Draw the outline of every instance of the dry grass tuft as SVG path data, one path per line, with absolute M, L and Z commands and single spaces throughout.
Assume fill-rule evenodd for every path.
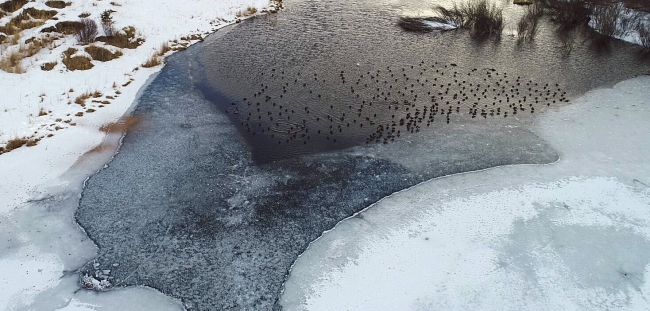
M 45 4 L 46 5 L 49 7 L 58 9 L 62 9 L 66 7 L 67 5 L 65 1 L 55 0 L 49 0 L 51 1 L 46 1 Z
M 24 137 L 22 138 L 17 138 L 10 140 L 7 142 L 5 147 L 0 147 L 0 154 L 6 153 L 19 148 L 23 146 L 31 147 L 37 145 L 37 144 L 40 140 L 40 138 L 33 138 L 29 139 Z
M 83 107 L 85 107 L 85 101 L 91 97 L 92 97 L 92 93 L 88 92 L 82 94 L 75 99 L 75 104 L 77 104 Z
M 14 51 L 3 57 L 0 61 L 0 69 L 8 73 L 12 73 L 21 74 L 25 72 L 24 68 L 22 66 L 22 59 L 24 58 L 18 51 Z
M 91 63 L 91 59 L 85 56 L 72 56 L 78 51 L 74 48 L 70 48 L 63 52 L 64 56 L 62 61 L 67 68 L 67 69 L 72 71 L 79 70 L 89 70 L 95 66 Z
M 120 51 L 115 51 L 117 52 L 113 53 L 109 50 L 105 48 L 92 45 L 94 46 L 89 46 L 85 48 L 85 51 L 91 56 L 93 60 L 96 60 L 104 62 L 110 61 L 114 59 L 116 59 L 122 56 L 124 54 Z
M 92 15 L 90 14 L 92 13 L 86 12 L 81 13 L 78 17 L 81 18 L 86 18 Z
M 133 26 L 129 26 L 122 29 L 122 31 L 115 33 L 115 35 L 109 37 L 107 36 L 101 36 L 96 38 L 96 41 L 100 41 L 113 46 L 121 48 L 134 49 L 138 47 L 145 41 L 144 38 L 137 37 L 136 30 Z
M 160 55 L 159 57 L 158 53 L 154 53 L 146 62 L 142 64 L 142 67 L 147 68 L 149 68 L 157 66 L 161 64 Z
M 40 66 L 41 70 L 45 71 L 49 71 L 53 70 L 58 63 L 59 62 L 54 61 L 53 62 L 49 62 L 45 63 Z
M 147 68 L 149 68 L 157 66 L 161 64 L 162 64 L 161 58 L 168 52 L 173 50 L 172 49 L 167 41 L 161 45 L 160 49 L 153 54 L 143 65 L 142 63 L 142 67 Z

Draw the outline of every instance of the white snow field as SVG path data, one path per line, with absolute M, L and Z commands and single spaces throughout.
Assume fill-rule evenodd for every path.
M 649 310 L 650 304 L 650 121 L 650 77 L 643 76 L 622 82 L 613 87 L 591 91 L 571 105 L 538 116 L 533 130 L 560 152 L 561 159 L 555 164 L 507 166 L 431 180 L 385 198 L 363 211 L 343 221 L 311 244 L 295 263 L 287 280 L 281 303 L 286 310 Z
M 236 21 L 239 14 L 253 7 L 260 12 L 275 5 L 267 0 L 155 0 L 72 1 L 70 6 L 58 11 L 59 20 L 78 20 L 77 15 L 90 12 L 90 17 L 99 21 L 99 14 L 108 8 L 116 11 L 113 15 L 117 29 L 133 25 L 145 42 L 136 49 L 122 49 L 124 56 L 106 63 L 93 61 L 94 67 L 86 71 L 68 71 L 61 63 L 61 53 L 69 47 L 81 48 L 72 35 L 65 36 L 37 54 L 23 60 L 24 74 L 0 72 L 0 148 L 11 139 L 23 137 L 44 138 L 34 147 L 22 147 L 0 155 L 0 264 L 0 310 L 177 310 L 182 309 L 180 303 L 148 288 L 133 288 L 97 294 L 79 291 L 79 277 L 74 271 L 96 256 L 97 248 L 73 219 L 84 180 L 103 166 L 113 154 L 119 142 L 122 132 L 105 133 L 99 130 L 101 126 L 116 122 L 134 105 L 139 91 L 163 67 L 144 68 L 140 67 L 163 43 L 175 40 L 186 45 L 199 41 L 194 39 L 180 40 L 183 36 L 207 34 Z M 70 102 L 83 92 L 102 92 L 98 100 L 108 100 L 111 104 L 90 103 L 85 107 Z M 22 32 L 20 41 L 39 35 L 40 28 L 52 26 L 54 19 L 39 27 Z M 26 4 L 24 8 L 51 9 L 45 6 L 45 0 L 36 0 Z M 52 71 L 41 71 L 40 64 L 55 60 L 59 62 Z M 0 18 L 0 24 L 4 24 L 21 11 Z M 16 48 L 3 45 L 0 49 L 2 56 Z M 85 112 L 82 117 L 74 116 L 79 112 Z M 87 113 L 88 108 L 95 108 L 93 113 Z M 40 110 L 46 111 L 45 115 L 39 116 Z

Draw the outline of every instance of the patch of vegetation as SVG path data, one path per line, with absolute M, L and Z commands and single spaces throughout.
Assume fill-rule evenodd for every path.
M 142 63 L 142 67 L 147 68 L 149 68 L 157 66 L 161 64 L 162 63 L 161 58 L 168 52 L 172 50 L 169 44 L 165 43 L 161 45 L 160 49 L 153 54 L 143 65 Z
M 452 9 L 447 9 L 441 6 L 434 7 L 434 11 L 438 13 L 438 17 L 439 21 L 452 25 L 471 30 L 473 35 L 481 37 L 488 36 L 499 36 L 504 27 L 503 9 L 494 4 L 489 4 L 487 0 L 471 0 L 465 3 L 453 5 Z
M 132 26 L 123 28 L 120 32 L 116 32 L 113 36 L 101 36 L 96 38 L 96 41 L 104 42 L 106 44 L 121 48 L 134 49 L 140 46 L 145 40 L 142 38 L 136 36 L 136 29 Z
M 79 70 L 89 70 L 95 66 L 91 63 L 91 59 L 85 56 L 79 56 L 81 55 L 74 56 L 77 52 L 77 50 L 73 48 L 70 48 L 62 53 L 64 54 L 63 63 L 67 68 L 67 69 L 72 71 Z
M 636 29 L 641 19 L 641 15 L 627 8 L 621 3 L 618 3 L 610 5 L 600 5 L 592 6 L 592 18 L 590 24 L 597 32 L 605 36 L 612 37 L 612 36 L 621 37 L 626 36 Z
M 75 99 L 75 104 L 77 104 L 83 107 L 85 107 L 85 101 L 91 97 L 92 95 L 91 93 L 87 92 L 82 94 Z
M 638 32 L 640 42 L 639 42 L 641 45 L 645 50 L 650 52 L 650 25 L 649 25 L 645 23 L 638 23 L 636 28 L 637 34 Z
M 30 16 L 34 19 L 44 20 L 48 20 L 58 14 L 58 12 L 54 10 L 41 10 L 30 7 L 31 8 L 24 9 L 22 13 L 20 14 L 22 15 L 26 14 Z
M 0 69 L 8 73 L 12 73 L 21 74 L 25 72 L 24 68 L 22 66 L 22 59 L 25 58 L 16 51 L 10 53 L 1 59 L 0 60 Z
M 26 138 L 15 138 L 10 140 L 6 143 L 5 147 L 0 150 L 0 154 L 12 151 L 13 150 L 17 149 L 31 142 L 29 141 L 32 141 Z M 36 144 L 34 143 L 33 142 L 32 146 Z
M 110 61 L 114 59 L 116 59 L 122 56 L 124 54 L 120 51 L 117 51 L 114 53 L 107 49 L 102 47 L 92 45 L 85 48 L 85 51 L 91 56 L 93 60 L 96 60 L 104 62 Z
M 78 15 L 79 18 L 86 18 L 92 15 L 90 14 L 92 13 L 86 12 L 84 12 Z
M 237 12 L 236 17 L 239 18 L 245 17 L 253 15 L 257 13 L 257 9 L 253 7 L 248 7 L 246 10 Z
M 539 23 L 539 19 L 543 14 L 543 10 L 539 6 L 535 5 L 530 5 L 525 13 L 517 24 L 517 32 L 519 41 L 529 41 L 533 40 L 537 32 Z
M 24 44 L 19 44 L 18 49 L 14 49 L 9 53 L 4 55 L 0 61 L 0 70 L 10 73 L 15 73 L 20 74 L 26 72 L 22 66 L 22 60 L 35 55 L 44 48 L 50 48 L 54 38 L 47 36 L 40 38 L 32 38 L 26 41 Z
M 41 32 L 54 32 L 63 34 L 68 35 L 72 35 L 76 34 L 83 28 L 83 24 L 81 22 L 77 21 L 61 21 L 63 22 L 59 22 L 54 26 L 42 29 Z
M 561 29 L 565 30 L 569 30 L 581 25 L 585 25 L 589 22 L 591 11 L 589 7 L 586 4 L 584 0 L 538 0 L 540 6 L 550 13 L 552 20 L 560 24 Z
M 55 61 L 51 62 L 49 62 L 45 63 L 40 66 L 41 70 L 46 71 L 50 71 L 54 69 L 54 67 L 59 63 Z
M 142 67 L 147 68 L 149 68 L 157 66 L 161 64 L 160 56 L 156 53 L 154 53 L 146 62 L 142 64 Z
M 49 0 L 51 1 L 46 1 L 45 4 L 46 5 L 49 7 L 58 9 L 62 9 L 66 7 L 67 5 L 65 1 L 53 0 Z
M 32 8 L 25 9 L 19 14 L 13 18 L 5 25 L 0 27 L 0 32 L 4 32 L 5 34 L 10 35 L 16 34 L 24 30 L 34 28 L 43 25 L 45 21 L 51 18 L 57 14 L 57 12 L 52 10 L 40 10 Z
M 82 26 L 75 35 L 80 44 L 86 45 L 94 42 L 98 34 L 98 28 L 97 24 L 94 20 L 85 18 L 80 21 Z
M 0 9 L 1 9 L 6 12 L 11 13 L 12 13 L 20 9 L 26 4 L 30 1 L 28 0 L 9 0 L 0 4 Z
M 129 127 L 134 125 L 138 123 L 139 121 L 140 120 L 134 117 L 123 117 L 115 123 L 106 124 L 101 126 L 99 130 L 106 133 L 117 133 L 124 132 Z
M 423 23 L 422 19 L 418 18 L 402 16 L 403 17 L 400 17 L 397 23 L 398 25 L 399 26 L 405 30 L 413 32 L 430 32 L 433 30 L 425 24 Z
M 111 37 L 115 35 L 114 23 L 112 15 L 115 11 L 111 10 L 105 10 L 100 14 L 101 19 L 102 27 L 106 36 Z

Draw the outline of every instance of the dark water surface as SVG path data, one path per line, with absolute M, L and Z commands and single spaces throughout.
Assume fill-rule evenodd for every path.
M 556 27 L 545 20 L 533 43 L 517 44 L 512 32 L 524 7 L 506 4 L 507 24 L 502 40 L 476 40 L 464 32 L 449 32 L 439 35 L 406 32 L 394 25 L 399 15 L 431 14 L 429 9 L 435 2 L 407 1 L 353 1 L 345 2 L 302 1 L 289 3 L 283 13 L 253 19 L 217 40 L 206 45 L 198 58 L 205 67 L 206 81 L 200 87 L 222 110 L 230 112 L 231 118 L 250 145 L 255 160 L 262 163 L 303 154 L 344 148 L 370 141 L 394 141 L 397 131 L 423 130 L 431 123 L 461 122 L 468 122 L 474 113 L 478 122 L 484 122 L 481 113 L 491 118 L 519 117 L 532 111 L 539 113 L 549 106 L 557 107 L 563 94 L 569 97 L 649 71 L 648 61 L 639 64 L 638 50 L 616 41 L 607 49 L 595 50 L 578 30 L 567 34 L 556 31 Z M 416 120 L 415 112 L 421 120 L 414 126 L 407 126 L 410 120 Z M 210 94 L 220 94 L 218 99 Z
M 406 33 L 394 25 L 399 14 L 417 13 L 429 5 L 414 2 L 340 1 L 284 1 L 286 9 L 278 14 L 251 19 L 170 57 L 167 65 L 139 99 L 134 115 L 142 121 L 128 131 L 120 151 L 107 167 L 88 180 L 75 218 L 101 249 L 95 265 L 90 263 L 80 272 L 95 275 L 97 270 L 110 269 L 111 281 L 117 286 L 147 285 L 181 300 L 188 310 L 279 310 L 277 301 L 291 264 L 324 230 L 387 195 L 435 177 L 503 165 L 551 163 L 559 158 L 555 151 L 528 129 L 531 117 L 561 103 L 531 98 L 523 89 L 513 93 L 517 77 L 533 91 L 557 86 L 571 99 L 592 88 L 648 72 L 649 62 L 639 60 L 635 47 L 613 42 L 611 52 L 595 53 L 577 37 L 569 54 L 550 27 L 542 27 L 535 43 L 519 46 L 506 34 L 498 44 L 490 40 L 479 44 L 463 31 L 439 35 Z M 392 84 L 406 95 L 391 92 L 391 99 L 380 98 L 392 69 L 398 74 L 403 69 L 402 78 Z M 437 78 L 437 102 L 431 102 L 430 87 L 407 83 L 425 76 L 424 65 L 429 79 Z M 478 107 L 477 116 L 458 98 L 476 102 L 479 93 L 489 107 Z M 525 109 L 504 119 L 504 112 L 526 95 Z M 468 93 L 469 83 L 492 87 Z M 250 119 L 272 116 L 277 119 L 254 123 Z M 505 92 L 496 88 L 508 84 Z

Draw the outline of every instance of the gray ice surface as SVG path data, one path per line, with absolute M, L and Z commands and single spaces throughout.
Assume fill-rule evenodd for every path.
M 385 196 L 433 177 L 509 164 L 555 162 L 559 156 L 523 125 L 492 122 L 468 126 L 461 124 L 411 136 L 393 144 L 354 148 L 338 152 L 301 157 L 259 166 L 254 165 L 244 140 L 226 117 L 201 95 L 191 84 L 200 78 L 194 59 L 197 48 L 193 47 L 170 58 L 168 64 L 139 100 L 134 116 L 141 120 L 125 137 L 121 149 L 108 166 L 89 179 L 76 214 L 76 219 L 100 248 L 99 256 L 82 269 L 81 274 L 98 276 L 97 270 L 110 270 L 110 282 L 115 286 L 147 285 L 182 301 L 188 310 L 264 310 L 279 309 L 277 302 L 287 270 L 309 243 L 338 222 Z

